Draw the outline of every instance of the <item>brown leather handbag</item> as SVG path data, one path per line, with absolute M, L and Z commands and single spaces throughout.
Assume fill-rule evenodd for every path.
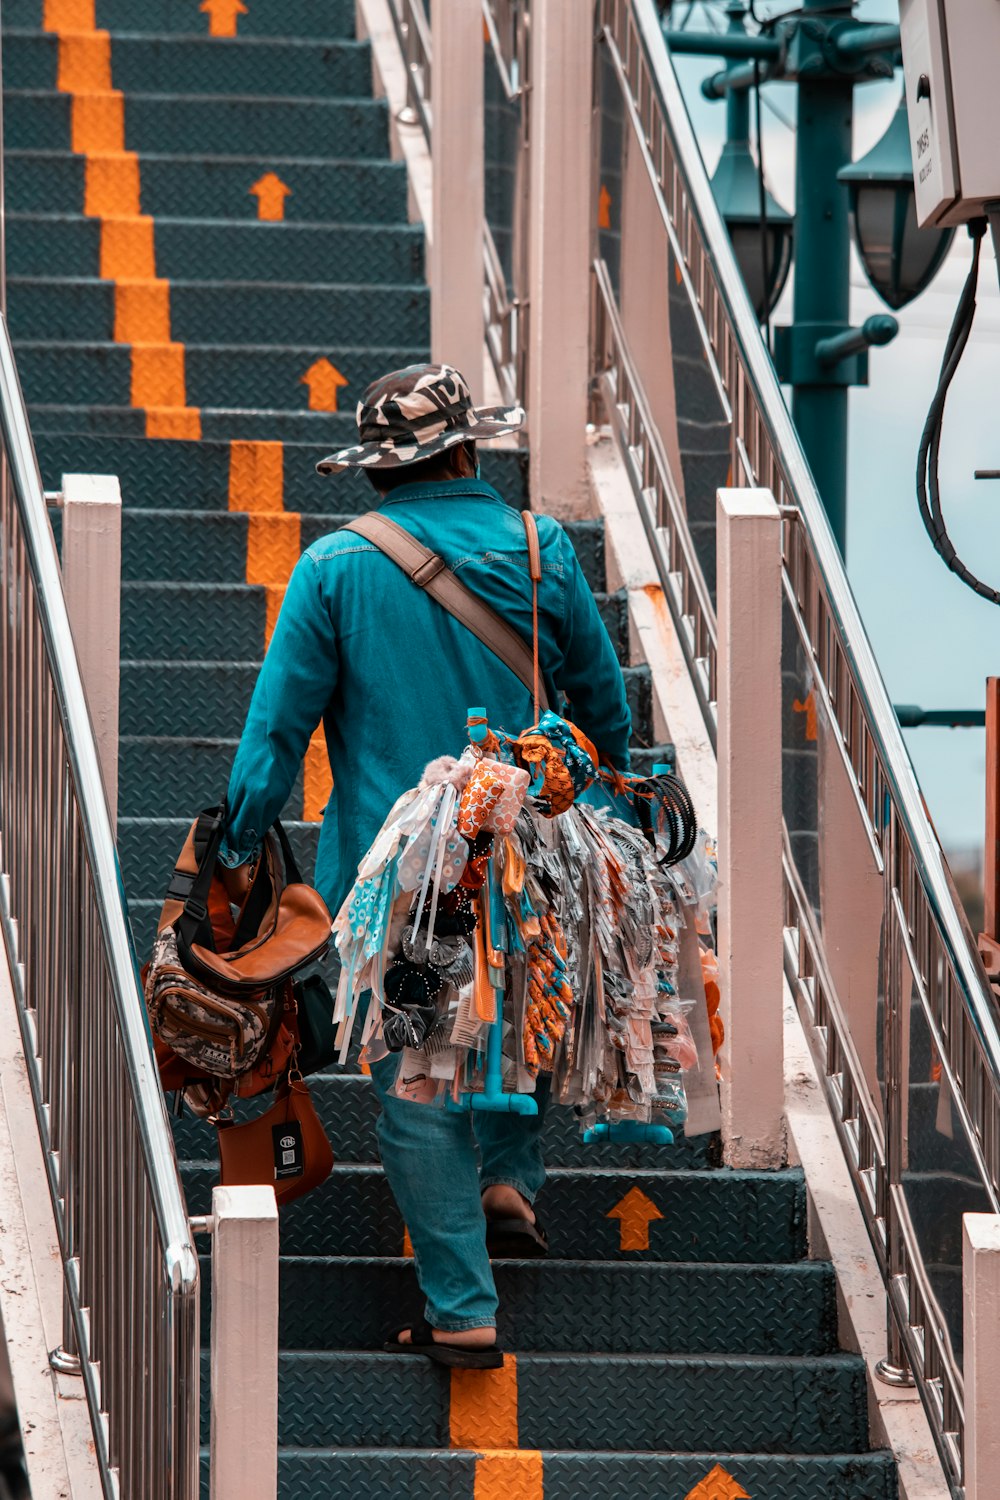
M 298 1075 L 285 1075 L 278 1085 L 274 1105 L 251 1121 L 237 1123 L 224 1119 L 217 1121 L 221 1185 L 226 1186 L 272 1184 L 279 1207 L 303 1195 L 326 1180 L 334 1164 L 333 1151 L 313 1105 L 307 1085 Z
M 232 908 L 216 862 L 225 829 L 225 807 L 204 810 L 192 826 L 179 857 L 160 916 L 152 957 L 145 975 L 145 992 L 151 1027 L 160 1046 L 161 1077 L 167 1062 L 179 1064 L 192 1108 L 201 1115 L 217 1112 L 230 1094 L 258 1092 L 252 1081 L 258 1072 L 272 1082 L 288 1065 L 294 1039 L 285 1018 L 291 977 L 325 952 L 331 937 L 331 916 L 319 893 L 301 880 L 287 837 L 277 821 L 265 837 L 241 907 Z

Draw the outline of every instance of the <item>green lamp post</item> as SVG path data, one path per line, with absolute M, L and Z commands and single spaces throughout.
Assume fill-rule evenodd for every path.
M 758 167 L 751 153 L 749 142 L 749 99 L 746 92 L 734 91 L 728 98 L 729 125 L 726 141 L 712 180 L 714 194 L 731 239 L 736 257 L 759 321 L 765 321 L 779 299 L 790 269 L 792 253 L 792 217 L 765 188 L 763 218 Z
M 868 382 L 868 348 L 889 342 L 899 327 L 889 313 L 870 317 L 858 328 L 849 323 L 851 222 L 869 280 L 890 307 L 900 307 L 930 282 L 946 251 L 948 236 L 917 230 L 912 212 L 913 187 L 905 122 L 897 117 L 879 145 L 857 165 L 851 163 L 854 88 L 860 83 L 891 77 L 900 56 L 897 26 L 860 22 L 853 16 L 853 0 L 803 0 L 800 8 L 751 33 L 746 30 L 745 5 L 735 0 L 729 7 L 729 31 L 715 36 L 686 30 L 664 33 L 672 51 L 727 58 L 728 67 L 703 81 L 702 91 L 708 99 L 726 99 L 730 139 L 714 179 L 727 223 L 726 203 L 743 210 L 733 215 L 731 233 L 749 233 L 750 195 L 748 165 L 753 171 L 758 204 L 753 218 L 760 237 L 759 185 L 747 142 L 748 90 L 757 83 L 777 79 L 797 82 L 795 244 L 795 276 L 792 324 L 775 329 L 774 358 L 779 378 L 792 388 L 792 414 L 841 549 L 846 543 L 848 389 Z M 736 249 L 758 315 L 767 302 L 760 277 L 748 273 L 749 260 Z M 738 94 L 743 100 L 742 114 L 733 102 Z
M 711 183 L 758 321 L 765 322 L 780 296 L 791 267 L 793 218 L 765 188 L 762 200 L 760 171 L 750 149 L 750 97 L 747 89 L 733 88 L 726 95 L 727 126 L 725 143 Z M 742 0 L 729 0 L 729 37 L 742 37 L 745 6 Z
M 875 291 L 889 307 L 898 310 L 918 295 L 931 283 L 952 243 L 955 229 L 922 229 L 917 224 L 910 139 L 904 95 L 886 132 L 866 156 L 842 169 L 837 177 L 848 186 L 851 221 L 856 245 L 867 276 Z

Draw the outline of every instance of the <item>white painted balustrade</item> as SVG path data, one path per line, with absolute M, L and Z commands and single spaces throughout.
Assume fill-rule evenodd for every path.
M 781 522 L 778 508 L 769 490 L 719 490 L 717 505 L 719 867 L 719 956 L 725 1041 L 721 1056 L 723 1139 L 726 1164 L 742 1168 L 776 1168 L 785 1164 L 783 1039 L 781 717 Z
M 212 1232 L 211 1404 L 210 1500 L 277 1500 L 278 1395 L 279 1228 L 275 1193 L 271 1186 L 215 1187 L 211 1220 L 202 1226 Z

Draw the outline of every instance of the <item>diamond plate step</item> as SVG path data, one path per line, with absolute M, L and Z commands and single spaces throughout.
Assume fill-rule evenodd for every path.
M 245 582 L 249 517 L 242 512 L 181 512 L 174 510 L 150 510 L 127 507 L 123 513 L 122 564 L 124 581 Z M 584 521 L 565 525 L 589 585 L 602 591 L 605 581 L 603 530 L 600 522 Z M 302 516 L 299 533 L 302 549 L 351 522 L 351 514 L 322 514 Z M 329 499 L 338 499 L 336 488 L 328 492 Z
M 347 99 L 370 96 L 372 60 L 369 42 L 350 39 L 328 40 L 322 47 L 308 39 L 239 37 L 236 41 L 193 36 L 138 36 L 128 24 L 114 35 L 112 53 L 113 85 L 124 92 L 130 109 L 133 96 L 154 94 L 191 96 L 257 95 L 265 88 L 270 98 Z M 59 49 L 58 37 L 4 26 L 3 79 L 6 88 L 45 91 L 57 88 Z
M 176 817 L 180 810 L 188 811 L 191 818 L 201 808 L 218 802 L 224 797 L 237 741 L 206 738 L 195 741 L 152 736 L 122 736 L 120 754 L 119 811 L 122 816 Z M 300 818 L 302 801 L 300 775 L 286 815 Z
M 341 402 L 355 404 L 367 386 L 383 373 L 425 359 L 426 348 L 376 348 L 368 346 L 187 345 L 185 355 L 187 403 L 194 406 L 227 399 L 258 407 L 281 404 L 308 408 L 309 391 L 303 377 L 316 361 L 331 358 L 347 382 L 338 391 Z M 98 390 L 109 399 L 124 404 L 130 399 L 132 382 L 131 352 L 127 345 L 32 341 L 19 340 L 14 347 L 23 388 L 31 401 L 72 402 Z
M 236 739 L 240 737 L 259 670 L 259 662 L 167 662 L 153 661 L 124 661 L 121 670 L 120 726 L 122 734 L 169 735 L 196 738 L 210 729 L 213 735 Z M 649 709 L 651 682 L 648 666 L 623 668 L 632 716 L 634 736 L 643 744 L 648 744 L 652 734 Z
M 355 0 L 281 0 L 276 4 L 256 4 L 238 17 L 239 36 L 258 35 L 327 38 L 349 37 L 354 35 Z M 196 0 L 143 0 L 140 6 L 135 0 L 96 0 L 96 26 L 116 31 L 146 31 L 157 36 L 165 33 L 196 34 L 207 38 L 208 24 L 203 15 L 197 14 Z M 5 27 L 41 27 L 43 20 L 43 0 L 4 0 L 3 11 Z
M 974 1170 L 970 1147 L 961 1125 L 948 1103 L 939 1121 L 940 1087 L 934 1083 L 910 1084 L 907 1129 L 910 1168 L 926 1172 L 936 1172 L 978 1180 Z M 945 1130 L 939 1129 L 939 1124 L 945 1125 Z
M 330 142 L 332 156 L 343 157 L 342 142 L 351 141 L 351 159 L 365 159 L 386 155 L 388 112 L 384 100 L 277 100 L 259 96 L 187 97 L 173 93 L 126 96 L 125 105 L 126 147 L 139 152 L 158 151 L 168 142 L 173 154 L 196 154 L 209 142 L 213 155 L 272 154 L 277 157 L 316 155 L 317 143 Z M 41 90 L 5 89 L 5 137 L 14 149 L 65 150 L 71 138 L 69 95 Z
M 228 650 L 244 661 L 258 659 L 263 655 L 265 616 L 265 589 L 247 584 L 201 584 L 143 582 L 122 584 L 121 656 L 123 660 L 203 660 L 206 643 L 226 643 Z M 627 600 L 623 592 L 596 595 L 599 611 L 621 659 L 627 659 Z
M 868 1438 L 863 1362 L 854 1356 L 840 1354 L 816 1358 L 638 1357 L 521 1355 L 517 1359 L 518 1437 L 521 1448 L 580 1450 L 695 1452 L 715 1448 L 787 1454 L 858 1453 Z M 451 1378 L 424 1360 L 363 1353 L 296 1354 L 282 1354 L 279 1369 L 279 1443 L 284 1447 L 438 1448 L 449 1444 Z M 209 1388 L 207 1356 L 203 1356 L 202 1400 L 203 1432 L 207 1435 Z M 484 1409 L 490 1401 L 489 1389 L 483 1389 Z
M 609 1263 L 566 1261 L 496 1262 L 493 1268 L 499 1296 L 498 1337 L 505 1348 L 521 1352 L 637 1354 L 723 1354 L 812 1355 L 836 1352 L 836 1300 L 833 1267 L 817 1261 L 777 1266 L 708 1265 L 689 1263 Z M 422 1306 L 411 1261 L 399 1259 L 282 1258 L 279 1325 L 280 1347 L 305 1350 L 380 1350 L 388 1331 L 410 1322 Z M 202 1282 L 202 1329 L 209 1329 L 210 1278 L 206 1260 Z
M 621 1172 L 608 1168 L 553 1168 L 538 1200 L 538 1214 L 547 1231 L 552 1259 L 595 1261 L 653 1261 L 758 1264 L 800 1260 L 806 1253 L 804 1184 L 800 1173 L 703 1172 L 658 1170 Z M 285 1256 L 399 1256 L 403 1242 L 403 1225 L 380 1167 L 339 1165 L 323 1186 L 281 1212 L 281 1250 Z M 661 1216 L 648 1225 L 648 1248 L 623 1248 L 621 1223 L 607 1216 L 633 1191 L 639 1191 Z M 190 1213 L 210 1212 L 211 1192 L 219 1179 L 215 1162 L 187 1162 L 183 1174 Z M 329 1138 L 338 1153 L 338 1129 L 334 1121 Z M 660 1160 L 668 1168 L 671 1152 L 665 1147 Z
M 337 271 L 345 281 L 354 279 L 363 271 L 365 285 L 424 283 L 424 244 L 422 227 L 403 224 L 385 226 L 281 223 L 163 218 L 156 222 L 155 239 L 157 275 L 172 280 L 190 277 L 194 269 L 202 281 L 238 281 L 271 280 L 301 284 L 327 283 Z M 99 277 L 101 224 L 98 220 L 70 214 L 10 213 L 6 224 L 10 276 L 43 277 L 69 273 Z M 101 405 L 114 406 L 116 400 L 100 390 Z M 210 403 L 218 408 L 224 404 L 217 396 Z
M 729 1454 L 713 1449 L 700 1454 L 637 1454 L 542 1452 L 541 1461 L 545 1500 L 577 1500 L 598 1495 L 601 1500 L 672 1500 L 686 1495 L 719 1466 L 756 1500 L 897 1500 L 896 1472 L 891 1454 L 833 1455 L 818 1457 Z M 474 1492 L 479 1455 L 460 1451 L 388 1450 L 355 1449 L 351 1450 L 282 1450 L 279 1455 L 279 1490 L 283 1500 L 386 1500 L 438 1500 L 468 1500 Z M 511 1467 L 511 1483 L 518 1484 L 524 1471 Z M 496 1469 L 491 1469 L 489 1483 L 499 1482 Z M 203 1461 L 203 1476 L 207 1484 L 207 1467 Z
M 207 645 L 223 646 L 245 659 L 259 659 L 263 653 L 265 621 L 265 589 L 244 584 L 124 583 L 121 589 L 121 660 L 203 659 Z
M 283 409 L 252 410 L 230 407 L 209 406 L 201 408 L 202 442 L 267 441 L 319 445 L 327 452 L 356 440 L 357 429 L 353 412 L 321 413 Z M 84 406 L 67 403 L 30 402 L 28 408 L 33 433 L 44 435 L 70 435 L 145 439 L 146 412 L 129 406 L 102 404 Z M 158 448 L 166 439 L 156 439 L 149 446 Z M 156 501 L 161 506 L 168 503 L 168 497 Z M 346 485 L 351 485 L 352 477 L 347 475 Z M 191 442 L 187 446 L 198 447 L 200 443 Z M 352 478 L 361 487 L 358 475 Z M 344 476 L 337 477 L 344 484 Z
M 719 1136 L 679 1137 L 671 1147 L 609 1143 L 584 1144 L 578 1122 L 571 1111 L 554 1107 L 546 1112 L 542 1132 L 543 1158 L 549 1167 L 611 1168 L 621 1171 L 629 1168 L 706 1170 L 717 1167 L 720 1161 Z M 379 1158 L 374 1126 L 379 1108 L 370 1081 L 352 1065 L 349 1071 L 330 1072 L 309 1078 L 310 1093 L 318 1114 L 331 1139 L 335 1141 L 338 1163 L 372 1164 Z M 179 1157 L 208 1158 L 215 1154 L 215 1133 L 212 1127 L 187 1113 L 172 1122 Z
M 391 346 L 398 341 L 408 347 L 429 346 L 429 289 L 417 286 L 282 285 L 269 282 L 212 282 L 183 281 L 170 284 L 171 335 L 186 345 L 204 344 L 261 346 L 271 341 L 278 345 L 307 345 L 328 333 L 335 334 L 338 347 Z M 115 326 L 115 288 L 111 282 L 94 279 L 50 279 L 40 278 L 10 278 L 8 288 L 11 336 L 13 340 L 113 342 Z
M 133 436 L 107 435 L 73 428 L 74 421 L 81 429 L 99 408 L 60 408 L 60 431 L 46 430 L 44 418 L 32 420 L 36 447 L 45 488 L 58 491 L 64 472 L 113 473 L 120 476 L 124 506 L 191 511 L 227 511 L 231 457 L 229 441 L 205 439 L 199 442 L 145 439 L 141 434 L 145 415 L 130 409 L 117 409 L 122 423 L 133 427 Z M 259 440 L 285 443 L 282 459 L 284 509 L 312 515 L 335 510 L 345 516 L 371 508 L 375 493 L 366 478 L 347 475 L 326 478 L 315 473 L 315 464 L 333 449 L 357 439 L 353 414 L 260 414 L 257 420 Z M 527 501 L 528 469 L 527 449 L 479 448 L 483 479 L 495 486 L 509 503 L 519 508 Z M 603 559 L 603 533 L 598 522 L 570 523 L 578 555 Z M 300 441 L 305 427 L 311 428 L 311 442 Z M 232 438 L 246 438 L 247 434 L 234 429 Z M 594 581 L 603 587 L 603 576 L 594 572 Z M 211 419 L 203 412 L 203 427 Z
M 992 1213 L 989 1196 L 982 1180 L 972 1174 L 972 1163 L 970 1158 L 967 1175 L 938 1171 L 905 1171 L 902 1175 L 907 1205 L 922 1253 L 928 1263 L 953 1266 L 960 1271 L 962 1264 L 962 1218 L 965 1213 Z
M 143 153 L 139 163 L 142 211 L 153 216 L 258 221 L 258 200 L 250 189 L 267 173 L 274 172 L 290 191 L 282 202 L 285 222 L 381 224 L 406 223 L 408 215 L 405 163 L 370 159 L 358 162 L 289 157 L 258 156 L 216 157 Z M 84 210 L 85 159 L 64 151 L 7 151 L 5 158 L 5 193 L 8 211 L 74 215 Z

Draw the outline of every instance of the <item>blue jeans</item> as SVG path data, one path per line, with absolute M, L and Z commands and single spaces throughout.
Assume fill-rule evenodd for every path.
M 548 1091 L 547 1080 L 539 1079 L 537 1117 L 470 1111 L 460 1113 L 398 1099 L 391 1092 L 401 1058 L 392 1055 L 371 1066 L 371 1077 L 381 1105 L 377 1134 L 383 1168 L 410 1235 L 418 1281 L 426 1299 L 426 1321 L 441 1331 L 457 1331 L 495 1324 L 498 1300 L 485 1241 L 486 1223 L 481 1201 L 481 1193 L 490 1185 L 510 1185 L 532 1203 L 546 1178 L 539 1139 Z

